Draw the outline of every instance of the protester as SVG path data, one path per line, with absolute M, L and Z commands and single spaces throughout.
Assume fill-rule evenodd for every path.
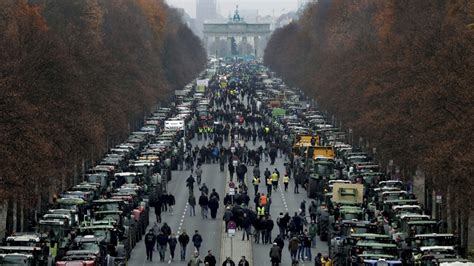
M 152 228 L 145 236 L 145 243 L 147 260 L 152 261 L 153 254 L 153 250 L 155 245 L 156 239 L 153 229 Z
M 202 237 L 199 233 L 198 230 L 195 230 L 195 233 L 192 238 L 192 243 L 193 241 L 194 247 L 195 247 L 198 254 L 199 255 L 200 248 L 203 241 Z
M 217 262 L 215 257 L 212 253 L 211 250 L 208 250 L 208 255 L 205 257 L 204 262 L 207 265 L 211 266 L 215 266 Z
M 235 264 L 233 260 L 229 257 L 225 258 L 227 259 L 222 263 L 222 266 L 235 266 Z
M 239 262 L 238 261 L 238 266 L 250 266 L 248 261 L 247 261 L 245 256 L 242 256 Z
M 180 245 L 181 257 L 181 261 L 184 261 L 186 256 L 186 249 L 188 244 L 190 240 L 189 236 L 187 235 L 186 230 L 183 230 L 183 231 L 178 238 L 178 241 Z
M 199 256 L 198 250 L 193 253 L 193 257 L 189 260 L 188 265 L 189 266 L 201 266 L 199 265 L 204 262 L 202 260 Z
M 194 194 L 190 193 L 192 194 L 189 195 L 188 202 L 190 209 L 190 216 L 194 216 L 196 215 L 195 213 L 196 197 L 195 199 Z
M 168 242 L 170 250 L 170 258 L 173 262 L 174 261 L 176 245 L 177 245 L 177 240 L 176 236 L 173 233 L 169 236 L 168 241 Z
M 281 251 L 277 244 L 278 243 L 273 243 L 272 247 L 271 247 L 269 255 L 272 263 L 272 266 L 279 266 L 281 262 Z
M 158 253 L 159 251 L 160 261 L 163 262 L 164 262 L 165 258 L 165 255 L 168 243 L 168 236 L 162 231 L 157 237 Z

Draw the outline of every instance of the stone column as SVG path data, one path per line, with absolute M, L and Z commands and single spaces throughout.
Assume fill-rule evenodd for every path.
M 260 55 L 259 48 L 259 36 L 254 36 L 254 54 L 257 59 Z
M 221 55 L 219 54 L 220 44 L 220 37 L 218 36 L 213 36 L 213 42 L 214 46 L 213 44 L 214 51 L 211 52 L 217 57 L 220 57 Z
M 246 55 L 248 54 L 247 47 L 248 42 L 247 38 L 248 37 L 244 35 L 242 38 L 242 41 L 240 46 L 240 50 L 242 55 Z
M 232 55 L 232 37 L 227 36 L 227 55 L 230 56 Z

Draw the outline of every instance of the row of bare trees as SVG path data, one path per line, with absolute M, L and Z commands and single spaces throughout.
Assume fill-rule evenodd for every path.
M 469 223 L 473 212 L 474 158 L 473 134 L 474 129 L 474 3 L 469 0 L 452 1 L 448 0 L 428 1 L 396 0 L 379 1 L 375 0 L 349 1 L 341 0 L 320 0 L 307 8 L 298 21 L 276 31 L 272 36 L 265 53 L 265 62 L 292 85 L 299 87 L 318 100 L 319 105 L 340 119 L 346 129 L 352 128 L 356 134 L 369 141 L 368 146 L 376 148 L 378 160 L 386 164 L 391 160 L 401 167 L 405 179 L 410 179 L 417 168 L 425 171 L 427 187 L 443 197 L 442 209 L 452 231 L 460 234 L 464 247 L 467 243 Z
M 23 206 L 32 207 L 53 194 L 73 183 L 73 176 L 80 171 L 84 161 L 95 161 L 113 144 L 123 140 L 127 135 L 158 101 L 166 101 L 174 89 L 182 87 L 204 68 L 207 56 L 199 40 L 182 21 L 177 11 L 170 8 L 160 0 L 17 0 L 13 1 L 0 1 L 0 104 L 0 164 L 2 168 L 0 175 L 0 202 L 7 200 L 21 201 Z

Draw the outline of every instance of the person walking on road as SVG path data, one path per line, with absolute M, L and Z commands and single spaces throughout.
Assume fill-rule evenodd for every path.
M 227 259 L 222 263 L 222 266 L 235 266 L 235 262 L 229 257 L 225 258 Z
M 234 165 L 231 163 L 228 164 L 228 168 L 230 179 L 231 182 L 233 180 L 233 176 L 235 169 Z
M 242 240 L 243 242 L 245 238 L 245 234 L 247 237 L 247 241 L 250 240 L 251 228 L 251 221 L 249 217 L 248 218 L 247 213 L 243 213 L 242 221 L 241 222 L 241 226 L 243 230 L 242 231 Z
M 178 241 L 180 245 L 181 257 L 181 261 L 184 261 L 186 256 L 186 249 L 188 244 L 190 240 L 189 236 L 187 235 L 186 230 L 183 230 L 183 231 L 178 238 Z
M 213 188 L 211 193 L 210 196 L 211 197 L 216 197 L 219 202 L 220 198 L 218 191 L 217 193 L 215 189 L 215 188 Z
M 242 256 L 239 262 L 238 261 L 238 266 L 250 266 L 248 260 L 247 261 L 245 256 Z
M 193 176 L 191 174 L 186 180 L 187 185 L 185 186 L 187 186 L 189 190 L 189 194 L 192 194 L 194 190 L 194 186 L 195 180 Z
M 274 221 L 272 220 L 270 215 L 267 215 L 266 217 L 265 224 L 265 228 L 266 230 L 265 235 L 266 233 L 265 239 L 266 239 L 265 243 L 271 243 L 272 239 L 272 231 L 274 227 Z
M 170 226 L 166 223 L 165 222 L 161 228 L 161 232 L 167 237 L 172 234 L 170 233 L 172 232 Z
M 167 203 L 168 201 L 168 206 L 169 206 L 168 208 L 169 214 L 170 212 L 172 216 L 173 214 L 173 210 L 175 203 L 175 199 L 174 195 L 170 194 L 168 194 Z
M 208 217 L 208 210 L 209 200 L 206 194 L 204 193 L 203 192 L 199 198 L 199 202 L 198 202 L 201 208 L 201 214 L 203 219 L 207 219 Z
M 306 216 L 306 202 L 303 198 L 303 200 L 300 204 L 300 208 L 301 212 L 303 215 L 304 216 Z
M 151 230 L 145 235 L 145 240 L 146 252 L 147 260 L 152 261 L 153 250 L 155 245 L 156 239 L 153 229 L 149 229 Z
M 175 251 L 177 243 L 178 242 L 176 237 L 173 233 L 169 236 L 168 241 L 168 242 L 170 250 L 170 258 L 173 262 L 174 261 Z
M 274 240 L 273 242 L 277 243 L 277 244 L 280 249 L 280 251 L 282 251 L 284 247 L 285 244 L 284 243 L 283 237 L 282 239 L 280 235 L 277 235 L 277 236 Z M 281 254 L 280 255 L 281 257 Z
M 168 195 L 166 192 L 164 193 L 160 196 L 160 200 L 162 208 L 162 212 L 168 212 Z
M 294 236 L 289 240 L 288 249 L 290 253 L 291 260 L 293 261 L 297 260 L 297 254 L 300 243 L 300 240 L 295 236 Z
M 217 214 L 217 211 L 219 207 L 219 200 L 215 195 L 211 194 L 211 198 L 209 200 L 209 206 L 208 206 L 210 210 L 212 220 L 213 219 L 215 219 Z
M 301 255 L 301 259 L 304 261 L 308 260 L 310 261 L 312 260 L 311 247 L 311 239 L 307 232 L 306 231 L 302 238 L 302 242 L 301 244 L 303 248 L 303 251 Z
M 317 206 L 315 201 L 312 201 L 310 206 L 308 210 L 310 215 L 310 221 L 312 222 L 316 222 L 316 218 L 318 210 Z
M 317 228 L 316 223 L 313 221 L 312 221 L 309 227 L 309 236 L 311 240 L 311 247 L 314 248 L 316 247 L 316 242 Z
M 161 262 L 164 262 L 165 258 L 166 249 L 168 244 L 168 237 L 164 234 L 166 233 L 161 232 L 158 236 L 157 238 L 157 242 L 160 259 Z
M 200 248 L 202 244 L 203 240 L 201 235 L 199 234 L 198 230 L 195 230 L 195 233 L 192 238 L 192 243 L 193 241 L 194 246 L 196 249 L 198 256 L 199 254 Z
M 285 174 L 283 178 L 284 190 L 286 192 L 287 192 L 289 183 L 289 178 L 288 174 Z
M 151 230 L 153 230 L 153 232 L 155 236 L 156 237 L 157 237 L 159 233 L 161 230 L 161 229 L 158 223 L 155 221 Z
M 274 169 L 276 170 L 272 173 L 271 178 L 271 182 L 273 189 L 274 190 L 276 191 L 278 187 L 278 184 L 279 176 L 277 172 L 277 169 Z
M 200 165 L 197 165 L 195 171 L 197 182 L 198 185 L 202 184 L 201 183 L 202 177 L 201 179 L 202 175 L 202 169 Z
M 267 194 L 270 196 L 272 192 L 272 178 L 271 176 L 267 178 L 266 181 L 267 190 Z
M 154 209 L 156 217 L 157 222 L 160 223 L 161 223 L 161 214 L 162 212 L 161 207 L 162 209 L 161 205 L 161 201 L 159 199 L 155 202 L 154 207 Z
M 195 216 L 195 211 L 196 199 L 194 195 L 194 194 L 191 193 L 189 196 L 188 201 L 188 203 L 190 207 L 190 216 Z
M 208 254 L 205 258 L 204 261 L 205 265 L 214 266 L 216 266 L 217 262 L 215 257 L 212 253 L 211 250 L 208 250 Z
M 294 188 L 293 193 L 298 194 L 300 194 L 299 181 L 297 177 L 294 178 L 295 182 L 295 190 Z
M 284 238 L 285 233 L 286 225 L 285 227 L 284 221 L 285 215 L 284 217 L 283 212 L 280 212 L 279 216 L 277 218 L 276 222 L 279 229 L 279 233 L 280 237 Z
M 201 258 L 200 259 L 198 251 L 195 251 L 192 258 L 189 260 L 188 265 L 189 266 L 200 266 L 203 262 Z
M 254 176 L 252 182 L 252 183 L 254 187 L 254 194 L 256 195 L 258 192 L 260 182 L 260 178 L 256 176 Z
M 281 251 L 277 244 L 278 243 L 273 243 L 272 247 L 271 247 L 269 255 L 271 260 L 272 266 L 279 266 L 281 262 Z
M 209 189 L 205 183 L 203 183 L 201 187 L 198 189 L 207 196 L 208 194 L 209 196 Z

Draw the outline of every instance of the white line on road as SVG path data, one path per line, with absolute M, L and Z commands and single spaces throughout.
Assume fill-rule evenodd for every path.
M 289 211 L 286 200 L 284 192 L 282 188 L 281 183 L 279 183 L 278 186 L 280 193 L 283 203 L 284 206 L 287 213 Z
M 186 202 L 185 207 L 183 213 L 182 219 L 181 220 L 177 231 L 176 232 L 176 237 L 178 237 L 181 232 L 182 228 L 182 227 L 184 220 L 187 210 L 189 204 L 190 203 Z M 171 264 L 172 260 L 170 258 L 168 261 L 168 264 Z

